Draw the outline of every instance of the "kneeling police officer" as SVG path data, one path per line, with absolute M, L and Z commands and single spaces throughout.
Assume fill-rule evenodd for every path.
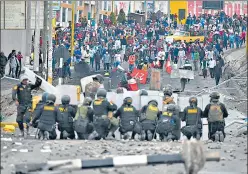
M 190 106 L 188 106 L 184 109 L 183 114 L 181 118 L 181 120 L 186 122 L 186 126 L 182 127 L 181 132 L 182 130 L 183 135 L 184 135 L 189 139 L 192 137 L 196 138 L 197 140 L 201 140 L 200 139 L 202 135 L 202 123 L 201 119 L 203 115 L 203 114 L 202 110 L 198 107 L 197 106 L 197 98 L 195 97 L 190 97 L 189 102 Z
M 58 113 L 58 129 L 60 132 L 60 139 L 68 139 L 66 138 L 74 139 L 75 137 L 75 135 L 73 127 L 73 118 L 74 118 L 76 113 L 76 109 L 70 105 L 70 96 L 66 95 L 63 95 L 61 99 L 61 103 L 63 103 L 58 106 L 59 115 Z
M 96 139 L 98 140 L 102 138 L 106 138 L 108 135 L 108 138 L 114 138 L 114 132 L 118 129 L 119 123 L 117 119 L 113 117 L 113 110 L 114 112 L 117 108 L 117 106 L 106 99 L 107 93 L 108 92 L 104 89 L 100 88 L 97 92 L 97 99 L 93 101 L 94 119 L 93 123 L 94 127 L 94 132 L 93 132 L 89 135 L 89 139 Z
M 169 104 L 165 110 L 164 108 L 160 115 L 159 119 L 157 123 L 157 126 L 156 131 L 159 135 L 161 141 L 170 141 L 179 139 L 175 133 L 173 131 L 178 129 L 178 127 L 180 120 L 178 116 L 175 111 L 176 111 L 176 105 L 174 104 Z
M 141 140 L 145 140 L 150 141 L 153 139 L 155 133 L 156 123 L 157 120 L 160 114 L 160 112 L 158 106 L 158 102 L 155 100 L 150 100 L 147 105 L 143 106 L 141 110 L 141 114 L 140 121 L 142 126 L 141 139 Z
M 40 136 L 38 137 L 43 137 L 44 140 L 52 139 L 56 139 L 57 135 L 56 134 L 56 124 L 58 121 L 58 117 L 59 113 L 58 109 L 54 106 L 54 104 L 56 100 L 56 96 L 52 94 L 49 94 L 47 98 L 46 104 L 39 109 L 37 113 L 33 119 L 31 124 L 33 125 L 35 124 L 37 120 L 39 120 L 38 125 L 39 132 Z
M 114 115 L 115 118 L 120 117 L 120 128 L 119 130 L 121 134 L 121 138 L 124 139 L 128 139 L 130 138 L 128 132 L 132 131 L 132 140 L 137 132 L 139 135 L 141 132 L 141 126 L 138 122 L 138 114 L 139 114 L 135 107 L 132 105 L 132 101 L 133 101 L 131 97 L 126 97 L 123 102 L 123 104 L 117 111 Z
M 226 108 L 224 104 L 220 102 L 219 101 L 220 96 L 219 93 L 215 92 L 214 92 L 210 94 L 210 104 L 208 104 L 205 108 L 203 115 L 204 118 L 207 118 L 208 122 L 208 127 L 209 133 L 208 135 L 209 139 L 213 140 L 214 141 L 218 141 L 223 142 L 225 137 L 225 131 L 224 133 L 225 123 L 224 118 L 226 118 L 228 117 L 228 113 Z
M 92 103 L 92 99 L 90 97 L 86 97 L 83 102 L 83 104 L 78 106 L 77 112 L 74 121 L 74 129 L 76 132 L 78 136 L 78 139 L 82 139 L 84 140 L 88 139 L 89 134 L 92 133 L 93 129 L 93 119 L 94 113 L 92 108 L 90 107 Z

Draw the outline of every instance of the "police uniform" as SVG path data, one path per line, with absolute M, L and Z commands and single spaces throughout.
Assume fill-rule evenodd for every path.
M 181 119 L 181 120 L 186 122 L 186 126 L 184 126 L 181 130 L 184 135 L 189 139 L 193 136 L 195 138 L 200 139 L 200 138 L 202 134 L 202 123 L 201 118 L 203 114 L 202 110 L 198 107 L 188 106 L 184 109 Z
M 38 78 L 36 76 L 36 81 L 34 85 L 32 84 L 23 85 L 21 79 L 21 83 L 13 87 L 12 92 L 12 99 L 19 102 L 19 104 L 17 107 L 17 117 L 16 121 L 22 133 L 24 130 L 23 122 L 28 123 L 30 122 L 31 118 L 32 99 L 31 91 L 36 88 L 37 88 L 41 85 L 42 81 Z M 25 79 L 24 77 L 23 80 Z
M 121 135 L 125 135 L 127 132 L 131 131 L 132 133 L 132 138 L 134 138 L 134 136 L 136 133 L 140 134 L 141 132 L 141 127 L 138 121 L 138 112 L 135 107 L 131 105 L 123 104 L 117 111 L 114 115 L 115 118 L 120 117 L 120 127 L 119 132 L 120 130 Z
M 157 124 L 157 128 L 156 133 L 158 133 L 161 141 L 165 140 L 165 141 L 169 139 L 172 139 L 172 133 L 175 128 L 176 119 L 174 114 L 173 113 L 173 112 L 166 111 L 162 111 Z
M 48 93 L 44 92 L 46 93 L 43 93 L 42 98 L 36 105 L 36 106 L 33 112 L 33 117 L 35 117 L 42 106 L 43 107 L 45 104 L 47 99 Z M 37 128 L 38 123 L 38 119 L 37 122 L 32 126 L 36 128 Z
M 100 138 L 105 138 L 108 134 L 108 132 L 114 133 L 117 129 L 119 125 L 119 121 L 115 118 L 113 116 L 113 111 L 117 109 L 117 106 L 113 103 L 107 101 L 107 99 L 99 98 L 93 102 L 94 118 L 94 127 L 96 131 L 102 137 Z M 102 125 L 104 126 L 101 126 Z
M 46 137 L 45 132 L 48 132 L 49 134 L 49 139 L 56 139 L 57 135 L 56 134 L 56 129 L 55 125 L 57 121 L 58 123 L 58 117 L 59 113 L 58 109 L 54 106 L 54 103 L 46 103 L 45 105 L 38 110 L 37 115 L 33 118 L 32 123 L 33 124 L 35 124 L 36 121 L 39 120 L 38 124 L 38 128 L 43 136 L 44 139 Z M 47 136 L 46 138 L 48 138 Z
M 208 128 L 209 132 L 208 135 L 209 139 L 216 140 L 216 135 L 219 136 L 215 133 L 217 133 L 220 135 L 224 136 L 224 137 L 220 138 L 223 139 L 218 141 L 223 141 L 224 141 L 225 136 L 225 131 L 224 132 L 225 124 L 224 118 L 228 117 L 228 113 L 224 104 L 220 102 L 219 103 L 219 99 L 211 99 L 211 102 L 205 108 L 203 115 L 203 117 L 208 119 Z
M 93 132 L 93 124 L 92 126 L 93 121 L 93 117 L 94 113 L 92 108 L 89 106 L 85 105 L 81 105 L 80 107 L 79 105 L 74 121 L 74 129 L 77 133 L 78 137 L 78 139 L 88 139 L 89 134 Z
M 140 120 L 142 127 L 141 140 L 145 140 L 151 141 L 153 137 L 156 126 L 156 121 L 159 116 L 160 112 L 157 106 L 157 101 L 156 104 L 153 104 L 154 101 L 151 101 L 141 109 L 141 116 Z
M 73 127 L 73 118 L 74 118 L 76 113 L 76 109 L 71 106 L 67 104 L 65 105 L 61 104 L 57 107 L 58 109 L 58 129 L 60 132 L 60 139 L 64 139 L 68 137 L 68 138 L 73 139 L 75 138 L 75 135 Z

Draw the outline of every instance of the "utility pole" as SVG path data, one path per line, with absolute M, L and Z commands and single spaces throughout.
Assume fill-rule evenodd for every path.
M 49 4 L 49 24 L 48 39 L 48 47 L 49 47 L 48 51 L 47 72 L 47 77 L 48 83 L 52 84 L 53 77 L 52 70 L 52 54 L 53 52 L 52 39 L 53 25 L 52 27 L 53 13 L 52 1 L 50 1 Z
M 27 17 L 26 32 L 26 48 L 25 52 L 24 65 L 29 65 L 30 58 L 31 52 L 32 39 L 31 38 L 32 33 L 31 32 L 31 1 L 26 1 L 27 11 Z
M 114 0 L 112 0 L 112 11 L 114 14 Z M 135 1 L 134 2 L 135 4 Z
M 72 10 L 71 8 L 72 14 L 71 29 L 71 59 L 73 59 L 74 47 L 74 29 L 75 23 L 74 25 L 75 19 L 74 20 L 75 16 L 75 1 L 72 1 Z
M 36 7 L 35 24 L 35 33 L 34 50 L 34 69 L 32 69 L 36 72 L 40 71 L 39 70 L 39 60 L 40 44 L 40 1 L 36 1 Z
M 145 23 L 147 20 L 147 1 L 145 0 L 144 3 L 145 16 Z
M 41 70 L 45 69 L 44 68 L 44 64 L 45 62 L 48 63 L 47 60 L 47 38 L 48 34 L 47 31 L 48 33 L 47 27 L 48 29 L 48 12 L 47 14 L 48 10 L 48 1 L 44 1 L 44 12 L 43 10 L 44 18 L 43 28 L 43 32 L 42 41 L 43 39 L 42 45 L 43 61 L 42 60 Z
M 168 25 L 170 28 L 170 0 L 166 1 L 168 2 L 167 10 L 168 18 Z
M 99 1 L 95 1 L 95 11 L 96 9 L 95 14 L 95 22 L 97 28 L 99 21 Z

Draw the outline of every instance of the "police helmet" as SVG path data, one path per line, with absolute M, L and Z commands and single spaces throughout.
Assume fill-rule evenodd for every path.
M 192 103 L 196 103 L 196 106 L 198 101 L 196 97 L 190 97 L 189 99 L 189 103 L 192 104 Z
M 23 80 L 28 80 L 28 77 L 25 75 L 21 75 L 20 78 L 20 82 L 23 82 Z
M 132 103 L 132 98 L 130 97 L 126 97 L 123 101 L 124 105 L 125 104 L 131 105 Z
M 219 99 L 220 98 L 220 94 L 217 92 L 213 92 L 210 94 L 210 98 L 213 99 Z
M 45 102 L 50 103 L 55 103 L 56 99 L 56 96 L 53 94 L 49 94 L 47 97 L 47 101 Z
M 172 87 L 171 85 L 166 85 L 163 89 L 164 96 L 165 95 L 171 96 L 173 94 Z
M 47 101 L 47 96 L 48 98 L 49 93 L 45 92 L 42 94 L 42 101 L 45 102 Z
M 158 102 L 156 100 L 152 100 L 148 102 L 148 106 L 150 104 L 157 106 L 158 106 Z
M 96 78 L 99 83 L 102 83 L 104 80 L 103 76 L 99 74 L 100 75 L 96 75 Z
M 174 112 L 176 109 L 176 105 L 174 104 L 169 104 L 167 107 L 167 111 L 169 111 Z
M 142 89 L 141 91 L 140 89 L 140 96 L 148 96 L 148 92 L 146 90 Z
M 63 95 L 61 99 L 61 103 L 64 104 L 69 104 L 70 102 L 70 96 L 66 95 Z
M 118 94 L 124 93 L 124 89 L 122 87 L 118 87 L 116 91 L 117 95 Z
M 92 102 L 92 99 L 90 97 L 86 97 L 83 102 L 83 105 L 88 106 L 90 106 Z
M 101 88 L 102 89 L 98 89 L 97 93 L 97 97 L 100 98 L 106 98 L 107 94 L 107 91 L 105 89 Z

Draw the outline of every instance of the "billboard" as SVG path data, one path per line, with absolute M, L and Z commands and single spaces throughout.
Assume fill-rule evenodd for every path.
M 223 10 L 224 4 L 224 0 L 219 0 L 221 1 L 203 1 L 202 8 L 203 9 L 210 9 L 219 10 Z

